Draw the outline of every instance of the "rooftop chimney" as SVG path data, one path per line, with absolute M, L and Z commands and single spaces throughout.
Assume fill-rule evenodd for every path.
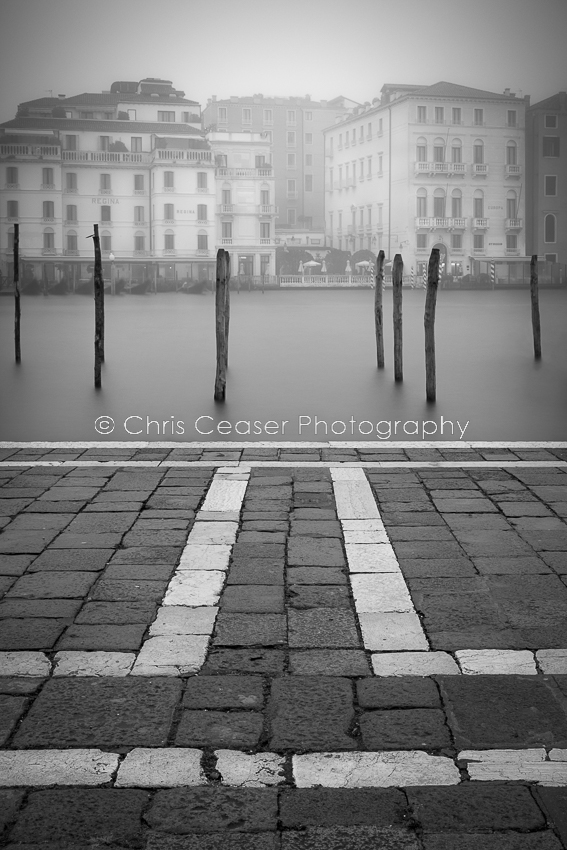
M 65 99 L 66 97 L 66 95 L 64 94 L 58 94 L 58 98 L 61 99 Z

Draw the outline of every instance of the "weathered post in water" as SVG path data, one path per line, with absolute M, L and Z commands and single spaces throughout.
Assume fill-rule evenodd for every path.
M 403 353 L 402 316 L 402 293 L 403 261 L 400 254 L 396 254 L 394 258 L 392 273 L 393 295 L 393 318 L 394 340 L 394 373 L 395 381 L 403 381 Z
M 377 364 L 378 369 L 384 368 L 384 348 L 383 325 L 383 308 L 382 304 L 383 294 L 384 268 L 385 255 L 383 250 L 380 250 L 377 256 L 377 260 L 375 282 L 375 292 L 374 307 L 375 325 Z
M 13 267 L 14 287 L 15 309 L 14 338 L 15 340 L 15 359 L 16 363 L 21 363 L 20 329 L 21 311 L 20 300 L 19 277 L 19 223 L 14 223 L 14 230 Z
M 539 291 L 537 265 L 537 255 L 532 255 L 530 265 L 530 282 L 531 304 L 532 326 L 533 333 L 534 353 L 535 359 L 541 359 L 541 334 L 540 323 L 539 300 Z
M 436 373 L 435 350 L 435 338 L 434 333 L 436 302 L 439 278 L 439 249 L 433 248 L 429 260 L 424 319 L 425 341 L 426 396 L 427 401 L 436 401 Z
M 104 361 L 104 283 L 102 271 L 102 263 L 100 245 L 100 240 L 98 230 L 98 224 L 94 224 L 94 232 L 93 239 L 95 259 L 94 268 L 94 289 L 95 311 L 95 330 L 94 347 L 95 365 L 94 363 L 95 388 L 101 388 L 101 365 Z
M 217 353 L 215 386 L 214 391 L 214 401 L 221 401 L 225 400 L 226 386 L 226 373 L 228 362 L 228 338 L 230 311 L 229 292 L 230 270 L 230 254 L 223 249 L 219 249 L 217 253 L 216 278 L 216 297 L 215 302 L 216 324 L 216 349 Z

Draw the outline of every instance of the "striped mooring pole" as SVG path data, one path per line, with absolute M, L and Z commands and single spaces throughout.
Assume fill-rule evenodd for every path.
M 422 286 L 425 290 L 427 287 L 427 264 L 424 264 L 424 267 L 422 279 Z
M 490 266 L 490 272 L 491 288 L 494 289 L 495 285 L 495 263 L 491 263 Z
M 414 268 L 412 265 L 410 275 L 410 285 L 412 289 L 414 288 L 415 284 L 415 279 Z

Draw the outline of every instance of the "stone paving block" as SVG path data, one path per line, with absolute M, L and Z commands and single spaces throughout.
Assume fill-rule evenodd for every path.
M 223 611 L 254 613 L 284 613 L 284 588 L 276 585 L 246 585 L 231 585 L 226 587 L 220 600 L 220 606 Z
M 183 546 L 185 545 L 187 534 L 185 530 L 168 529 L 143 529 L 138 527 L 125 534 L 121 544 L 127 547 L 149 547 L 174 545 Z
M 221 673 L 263 673 L 270 676 L 283 676 L 285 656 L 284 651 L 277 649 L 267 649 L 263 647 L 254 647 L 249 649 L 217 648 L 213 647 L 209 652 L 201 672 L 205 675 Z
M 245 519 L 242 525 L 242 531 L 274 531 L 287 532 L 288 528 L 287 518 L 285 519 L 277 520 L 275 515 L 273 519 L 268 518 L 268 519 L 257 520 Z M 203 518 L 201 513 L 199 518 Z
M 300 508 L 294 507 L 289 516 L 291 522 L 300 521 L 321 521 L 336 520 L 337 516 L 334 508 Z
M 540 574 L 551 573 L 550 569 L 541 558 L 535 557 L 474 557 L 473 560 L 474 565 L 480 574 L 489 575 L 521 575 Z
M 47 657 L 43 652 L 35 651 L 0 651 L 0 676 L 5 677 L 41 677 L 49 675 L 51 668 L 51 663 Z
M 366 712 L 358 719 L 362 737 L 363 749 L 370 751 L 418 749 L 423 750 L 441 749 L 451 747 L 452 743 L 443 712 L 437 709 L 423 708 L 404 708 Z
M 261 831 L 275 831 L 277 823 L 277 789 L 239 789 L 226 787 L 200 788 L 180 788 L 158 791 L 145 817 L 145 821 L 160 833 L 181 835 L 198 834 L 200 842 L 202 834 L 222 832 L 225 837 L 238 833 L 255 833 Z M 247 850 L 253 847 L 250 835 L 245 834 L 246 841 L 237 850 Z M 206 850 L 205 843 L 195 843 L 194 850 Z M 232 850 L 228 844 L 219 844 L 217 850 Z M 157 843 L 156 848 L 164 846 Z
M 37 677 L 11 676 L 6 676 L 0 675 L 0 693 L 5 694 L 18 695 L 31 695 L 38 691 L 43 684 L 44 678 Z
M 341 647 L 360 648 L 360 641 L 356 626 L 356 620 L 353 611 L 335 608 L 299 610 L 289 609 L 288 614 L 288 640 L 290 648 Z
M 178 569 L 181 570 L 227 570 L 232 547 L 231 544 L 217 544 L 195 543 L 191 542 L 186 545 L 182 553 Z
M 253 645 L 266 646 L 284 644 L 286 640 L 286 619 L 284 614 L 276 614 L 272 613 L 260 614 L 233 613 L 222 611 L 218 615 L 213 642 L 213 646 L 240 646 Z
M 181 682 L 173 678 L 140 678 L 129 676 L 125 677 L 78 678 L 55 678 L 48 681 L 36 699 L 15 735 L 13 745 L 16 749 L 27 749 L 35 747 L 102 747 L 165 746 L 168 736 L 175 708 L 181 697 Z
M 205 522 L 198 522 L 198 516 L 189 535 L 188 542 L 192 545 L 198 544 L 205 545 L 217 544 L 232 545 L 235 541 L 238 528 L 238 522 L 209 521 Z
M 54 657 L 54 663 L 53 676 L 124 676 L 129 673 L 136 658 L 134 653 L 110 651 L 85 652 L 81 651 L 59 651 Z
M 44 514 L 22 513 L 11 520 L 10 530 L 36 530 L 50 528 L 61 530 L 67 526 L 74 520 L 74 514 Z M 2 513 L 2 506 L 0 500 L 0 516 Z
M 319 752 L 292 756 L 294 778 L 298 788 L 319 786 L 338 788 L 381 787 L 397 787 L 427 785 L 457 785 L 460 781 L 460 773 L 451 759 L 439 756 L 433 756 L 421 751 L 393 751 L 382 753 L 341 753 Z
M 110 624 L 149 623 L 153 620 L 156 610 L 156 602 L 145 600 L 147 601 L 98 601 L 86 602 L 75 619 L 76 624 Z
M 478 676 L 438 677 L 447 717 L 457 748 L 494 748 L 548 746 L 563 747 L 567 741 L 567 717 L 547 680 L 539 676 Z
M 146 564 L 142 565 L 120 564 L 111 564 L 105 568 L 104 576 L 105 580 L 130 580 L 145 579 L 153 581 L 163 581 L 168 582 L 175 570 L 174 565 L 164 565 Z
M 351 602 L 346 585 L 302 585 L 298 584 L 288 586 L 287 595 L 287 604 L 292 608 L 298 609 L 321 608 L 340 608 L 351 609 Z
M 413 612 L 414 608 L 405 582 L 401 572 L 395 573 L 371 574 L 356 573 L 351 576 L 351 585 L 357 613 L 388 612 Z
M 4 746 L 25 709 L 27 701 L 24 696 L 8 695 L 0 695 L 0 746 Z
M 336 677 L 295 677 L 272 679 L 268 714 L 270 725 L 269 747 L 273 750 L 291 749 L 296 750 L 356 750 L 356 741 L 348 734 L 354 718 L 353 695 L 349 680 Z
M 541 670 L 545 674 L 567 674 L 567 649 L 551 649 L 547 650 L 540 650 L 535 653 L 537 661 Z
M 553 569 L 558 574 L 562 575 L 567 573 L 567 552 L 542 552 L 540 555 L 541 559 Z
M 19 576 L 23 574 L 36 556 L 32 554 L 8 555 L 0 555 L 0 575 L 10 575 Z
M 288 545 L 288 565 L 293 566 L 311 566 L 342 567 L 346 564 L 340 541 L 332 538 L 318 539 L 298 536 L 289 538 Z
M 374 850 L 378 848 L 382 850 L 418 850 L 417 838 L 405 831 L 369 826 L 336 826 L 334 827 L 312 827 L 303 832 L 285 831 L 282 836 L 282 850 L 344 850 L 344 848 L 356 848 L 356 850 Z
M 365 648 L 370 650 L 389 651 L 416 650 L 423 650 L 427 651 L 429 647 L 418 616 L 414 613 L 387 613 L 360 613 L 359 620 Z
M 473 561 L 466 558 L 442 559 L 411 559 L 399 558 L 399 567 L 406 579 L 414 578 L 443 577 L 472 577 L 478 574 L 475 568 Z
M 138 512 L 131 511 L 115 513 L 113 512 L 101 513 L 103 512 L 86 514 L 84 512 L 73 519 L 68 526 L 68 532 L 79 534 L 83 532 L 91 533 L 96 532 L 120 532 L 125 533 L 134 523 L 138 516 Z
M 463 833 L 487 833 L 505 830 L 531 831 L 546 828 L 545 819 L 527 787 L 508 785 L 485 785 L 468 782 L 454 787 L 437 788 L 433 787 L 407 789 L 408 800 L 414 817 L 421 825 L 425 833 L 447 833 L 459 836 Z
M 233 558 L 238 559 L 250 558 L 275 559 L 283 559 L 285 552 L 285 544 L 281 543 L 240 543 L 237 541 L 234 546 L 232 552 Z
M 48 549 L 41 553 L 33 562 L 29 568 L 28 572 L 47 571 L 80 571 L 95 572 L 103 569 L 113 554 L 114 549 L 106 549 L 82 550 L 78 549 L 58 550 Z
M 21 751 L 0 751 L 0 786 L 71 785 L 101 785 L 109 782 L 118 765 L 118 754 L 103 752 L 97 749 L 52 750 L 46 749 Z
M 341 538 L 341 524 L 336 520 L 301 520 L 297 519 L 291 521 L 291 536 L 322 538 Z
M 255 585 L 284 585 L 284 559 L 255 559 L 249 559 L 237 560 L 233 562 L 230 568 L 227 579 L 227 585 L 235 584 L 240 585 L 248 584 Z
M 560 850 L 561 846 L 552 832 L 548 830 L 543 832 L 524 834 L 514 832 L 490 835 L 470 834 L 462 834 L 458 836 L 459 850 Z M 445 834 L 429 834 L 424 837 L 424 850 L 455 850 L 454 836 Z
M 62 572 L 50 571 L 44 571 L 36 573 L 27 574 L 19 578 L 8 592 L 5 598 L 24 598 L 31 599 L 54 598 L 58 599 L 71 598 L 80 598 L 85 596 L 94 582 L 98 578 L 98 574 L 94 572 L 80 572 L 66 571 Z
M 550 819 L 565 845 L 567 839 L 567 788 L 552 787 L 544 787 L 538 786 L 535 790 L 535 796 L 538 801 Z
M 561 786 L 567 782 L 567 751 L 551 751 L 549 761 L 545 760 L 546 752 L 544 748 L 537 749 L 469 750 L 459 752 L 457 757 L 459 761 L 465 765 L 471 780 L 476 781 L 500 782 L 507 781 L 519 781 L 537 783 L 544 785 Z M 566 754 L 560 759 L 551 759 L 552 752 L 562 752 Z
M 59 533 L 57 529 L 43 529 L 24 531 L 16 531 L 12 532 L 9 528 L 0 535 L 0 553 L 9 554 L 32 553 L 40 553 Z
M 346 586 L 348 582 L 346 573 L 342 569 L 331 567 L 290 567 L 287 571 L 288 582 L 290 586 L 301 585 L 332 585 L 337 586 L 341 585 Z
M 65 628 L 68 624 L 68 620 L 62 619 L 53 619 L 35 618 L 25 619 L 7 618 L 0 621 L 0 650 L 6 651 L 15 650 L 41 650 L 50 651 Z
M 379 518 L 380 514 L 372 493 L 366 481 L 355 481 L 335 480 L 333 486 L 337 512 L 341 520 L 346 519 L 360 519 Z
M 405 676 L 396 679 L 390 678 L 365 678 L 356 683 L 359 704 L 364 709 L 420 708 L 430 708 L 435 709 L 442 708 L 438 690 L 433 680 L 426 678 L 419 678 L 412 676 Z
M 247 485 L 247 480 L 242 480 L 215 479 L 211 483 L 204 502 L 202 506 L 202 510 L 207 511 L 239 511 L 241 507 Z
M 354 573 L 390 573 L 399 571 L 399 565 L 393 547 L 389 544 L 346 544 L 345 547 L 347 555 L 349 572 Z
M 182 712 L 175 740 L 176 746 L 200 747 L 205 746 L 233 748 L 254 748 L 258 746 L 263 727 L 263 720 L 262 715 L 256 712 L 236 711 L 226 712 L 206 710 L 187 710 Z
M 64 531 L 50 543 L 51 550 L 68 549 L 74 549 L 83 547 L 87 549 L 94 549 L 101 548 L 106 549 L 119 546 L 123 537 L 123 532 L 89 533 L 84 532 L 78 533 L 73 533 Z
M 0 792 L 0 834 L 2 834 L 7 825 L 16 819 L 17 813 L 23 801 L 25 791 L 22 789 L 2 789 Z
M 88 601 L 125 602 L 143 602 L 150 603 L 159 601 L 163 596 L 168 583 L 164 580 L 156 581 L 142 579 L 124 580 L 107 579 L 103 577 L 93 587 L 88 597 Z
M 369 788 L 352 789 L 346 788 L 303 788 L 299 789 L 285 789 L 280 796 L 280 817 L 284 828 L 301 829 L 312 826 L 358 826 L 371 825 L 383 827 L 401 827 L 406 825 L 409 813 L 404 793 L 397 789 Z
M 64 633 L 57 642 L 57 650 L 84 650 L 117 651 L 121 652 L 128 651 L 137 651 L 141 646 L 144 635 L 147 628 L 147 624 L 73 624 L 68 626 Z
M 173 565 L 177 564 L 182 550 L 182 546 L 155 546 L 153 547 L 130 547 L 125 549 L 121 549 L 115 552 L 110 563 L 131 564 L 160 564 Z
M 280 785 L 286 781 L 284 771 L 285 759 L 279 755 L 271 753 L 247 754 L 232 750 L 225 750 L 221 749 L 214 752 L 217 758 L 216 770 L 220 773 L 222 784 L 240 787 L 260 787 Z
M 81 607 L 82 601 L 73 599 L 5 599 L 0 604 L 0 618 L 14 617 L 21 618 L 56 618 L 72 620 Z
M 455 655 L 463 673 L 470 674 L 500 674 L 537 675 L 534 653 L 527 650 L 523 651 L 503 650 L 457 650 Z
M 84 499 L 80 500 L 56 501 L 42 501 L 36 500 L 30 504 L 25 508 L 25 512 L 37 514 L 43 513 L 48 514 L 54 513 L 56 514 L 77 513 L 84 509 L 87 504 L 87 500 Z
M 259 676 L 247 676 L 225 675 L 209 676 L 203 675 L 189 678 L 183 697 L 183 709 L 231 709 L 235 708 L 246 709 L 261 709 L 264 703 L 263 688 L 263 679 Z
M 139 653 L 131 672 L 134 676 L 175 676 L 198 672 L 202 666 L 205 660 L 210 635 L 161 635 L 152 637 L 145 641 Z
M 324 650 L 315 650 L 291 651 L 289 659 L 289 670 L 293 675 L 308 676 L 320 675 L 353 676 L 364 676 L 370 673 L 370 667 L 365 654 L 362 650 L 354 650 L 326 649 Z
M 130 786 L 147 787 L 197 786 L 206 784 L 206 778 L 201 766 L 202 750 L 186 748 L 169 748 L 165 749 L 135 748 L 128 753 L 119 768 L 115 783 L 115 787 L 126 787 Z
M 156 618 L 150 627 L 149 636 L 168 635 L 211 635 L 215 620 L 219 609 L 213 606 L 194 608 L 183 606 L 174 606 L 162 606 L 158 611 Z

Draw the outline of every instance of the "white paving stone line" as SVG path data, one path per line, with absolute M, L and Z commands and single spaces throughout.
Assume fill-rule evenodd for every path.
M 74 750 L 44 750 L 4 751 L 0 752 L 0 786 L 7 787 L 13 786 L 58 785 L 101 785 L 109 782 L 118 766 L 119 754 L 104 752 L 98 749 L 76 749 Z
M 451 758 L 432 756 L 422 751 L 390 751 L 392 752 L 316 753 L 292 756 L 294 778 L 297 787 L 310 787 L 319 786 L 337 788 L 386 787 L 399 787 L 423 785 L 455 785 L 461 782 L 460 772 Z
M 360 623 L 365 649 L 380 652 L 403 651 L 429 651 L 429 646 L 420 621 L 414 607 L 394 550 L 389 540 L 370 486 L 363 469 L 354 467 L 330 467 L 338 517 L 342 523 L 345 536 L 345 547 L 356 612 Z M 373 538 L 373 542 L 365 542 L 369 536 Z
M 155 619 L 150 628 L 150 636 L 143 645 L 131 670 L 131 675 L 181 675 L 198 672 L 204 663 L 218 608 L 218 603 L 226 577 L 230 556 L 238 530 L 238 518 L 249 477 L 250 471 L 223 466 L 218 469 L 209 488 L 201 510 L 197 514 L 177 569 L 170 581 Z
M 533 782 L 547 786 L 567 786 L 567 750 L 551 750 L 548 759 L 543 748 L 523 750 L 494 750 L 478 751 L 472 750 L 460 752 L 457 757 L 458 761 L 464 762 L 471 781 L 524 781 Z

